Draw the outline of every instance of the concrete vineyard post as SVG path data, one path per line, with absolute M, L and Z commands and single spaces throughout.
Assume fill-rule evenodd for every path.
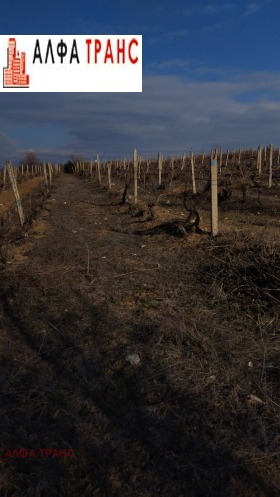
M 173 183 L 174 169 L 174 157 L 171 157 L 170 160 L 171 177 L 170 179 L 169 192 L 171 192 Z
M 182 157 L 182 161 L 181 170 L 183 170 L 185 166 L 186 156 L 186 152 L 184 152 Z
M 44 162 L 43 167 L 43 169 L 45 184 L 46 187 L 48 187 L 48 183 L 47 172 L 46 164 Z
M 107 165 L 108 177 L 108 189 L 111 190 L 111 164 L 109 161 Z
M 124 177 L 126 179 L 128 178 L 129 172 L 128 168 L 127 167 L 127 162 L 125 158 L 123 161 Z M 129 160 L 128 163 L 129 165 Z
M 227 167 L 228 163 L 229 155 L 229 149 L 227 149 L 226 159 L 225 163 L 225 167 Z
M 211 234 L 214 238 L 218 233 L 218 195 L 217 174 L 218 170 L 217 172 L 218 167 L 217 162 L 217 154 L 212 154 L 211 159 L 211 215 Z
M 132 176 L 132 172 L 133 174 L 134 175 L 134 163 L 132 159 L 132 161 L 128 160 L 127 168 L 128 174 L 128 176 L 131 180 Z M 133 179 L 134 177 L 133 175 Z
M 158 152 L 158 182 L 159 186 L 161 185 L 162 181 L 162 156 L 160 152 Z
M 195 172 L 195 163 L 194 154 L 192 150 L 191 152 L 191 170 L 192 182 L 192 186 L 193 194 L 194 194 L 198 193 L 196 191 Z
M 240 165 L 241 161 L 241 148 L 239 151 L 238 161 L 238 165 Z
M 262 170 L 262 147 L 263 146 L 259 145 L 258 152 L 258 174 L 260 177 Z
M 6 181 L 6 177 L 7 167 L 6 163 L 4 167 L 3 178 L 3 188 L 5 191 Z
M 138 178 L 140 182 L 141 176 L 141 168 L 142 158 L 143 157 L 139 156 L 138 163 Z
M 101 178 L 100 165 L 99 156 L 97 153 L 97 169 L 98 183 L 101 184 Z
M 223 156 L 222 151 L 222 147 L 220 150 L 219 168 L 219 173 L 221 176 L 222 172 L 222 154 Z
M 269 178 L 268 187 L 271 188 L 272 186 L 272 175 L 273 157 L 273 146 L 274 145 L 270 144 L 269 149 Z
M 138 202 L 137 180 L 138 170 L 137 155 L 137 151 L 138 150 L 134 149 L 133 157 L 134 169 L 134 202 L 136 206 Z
M 52 168 L 51 163 L 48 163 L 48 169 L 49 183 L 50 188 L 52 185 Z
M 21 202 L 17 185 L 13 168 L 12 164 L 9 160 L 6 164 L 7 165 L 7 169 L 10 181 L 12 187 L 16 202 L 18 212 L 20 220 L 21 226 L 24 224 L 24 216 Z

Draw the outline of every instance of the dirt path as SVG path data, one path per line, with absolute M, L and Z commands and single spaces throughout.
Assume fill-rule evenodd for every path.
M 268 360 L 280 345 L 271 339 L 273 329 L 271 309 L 267 311 L 267 322 L 263 316 L 267 336 L 256 337 L 256 323 L 253 327 L 249 308 L 237 309 L 211 272 L 210 259 L 222 254 L 220 246 L 226 246 L 226 239 L 213 243 L 208 236 L 191 235 L 182 240 L 162 234 L 155 236 L 138 236 L 132 233 L 146 224 L 128 214 L 128 206 L 112 206 L 116 197 L 71 175 L 62 175 L 56 182 L 51 196 L 22 245 L 5 247 L 5 263 L 0 284 L 1 350 L 0 376 L 2 385 L 2 421 L 0 494 L 11 497 L 28 496 L 32 497 L 59 496 L 141 497 L 274 496 L 278 496 L 279 462 L 277 456 L 269 456 L 277 451 L 277 409 L 267 398 L 272 388 L 260 370 L 247 368 L 248 362 L 262 360 L 264 343 Z M 39 448 L 74 450 L 74 457 L 40 457 Z M 34 449 L 36 455 L 31 457 L 5 457 L 6 450 L 15 448 Z M 248 404 L 249 394 L 256 394 L 265 400 L 260 409 Z

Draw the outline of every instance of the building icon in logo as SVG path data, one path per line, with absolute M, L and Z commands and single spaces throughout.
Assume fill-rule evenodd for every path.
M 26 53 L 24 52 L 19 53 L 16 49 L 16 38 L 9 38 L 7 53 L 7 68 L 4 68 L 4 82 L 3 87 L 29 87 L 29 75 L 26 74 Z

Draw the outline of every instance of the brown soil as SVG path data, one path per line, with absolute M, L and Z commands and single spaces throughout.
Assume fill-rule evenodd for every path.
M 30 194 L 32 191 L 36 190 L 40 186 L 44 184 L 44 178 L 40 177 L 34 177 L 18 185 L 19 193 L 22 200 L 25 196 Z M 15 198 L 12 190 L 11 189 L 4 191 L 0 191 L 0 217 L 5 212 L 9 211 L 15 203 Z
M 11 497 L 76 497 L 80 495 L 106 497 L 278 497 L 280 485 L 279 427 L 280 423 L 280 312 L 279 299 L 280 267 L 278 218 L 224 209 L 221 215 L 221 235 L 214 240 L 207 234 L 190 233 L 181 238 L 163 233 L 152 235 L 136 235 L 135 230 L 150 228 L 174 218 L 186 218 L 187 214 L 179 201 L 174 206 L 157 204 L 155 220 L 146 222 L 144 217 L 134 217 L 128 205 L 115 205 L 121 196 L 71 175 L 64 175 L 57 179 L 51 195 L 24 239 L 18 242 L 2 244 L 0 292 L 0 343 L 1 417 L 2 421 L 0 495 Z M 74 449 L 74 457 L 40 457 L 39 448 Z M 7 449 L 34 449 L 36 457 L 10 457 Z M 209 231 L 209 213 L 207 208 L 203 214 L 204 229 Z M 130 354 L 138 354 L 141 363 L 133 365 L 128 360 Z

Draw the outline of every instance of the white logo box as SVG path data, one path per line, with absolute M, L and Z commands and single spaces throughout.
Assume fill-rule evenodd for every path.
M 142 35 L 0 35 L 0 92 L 142 92 Z

